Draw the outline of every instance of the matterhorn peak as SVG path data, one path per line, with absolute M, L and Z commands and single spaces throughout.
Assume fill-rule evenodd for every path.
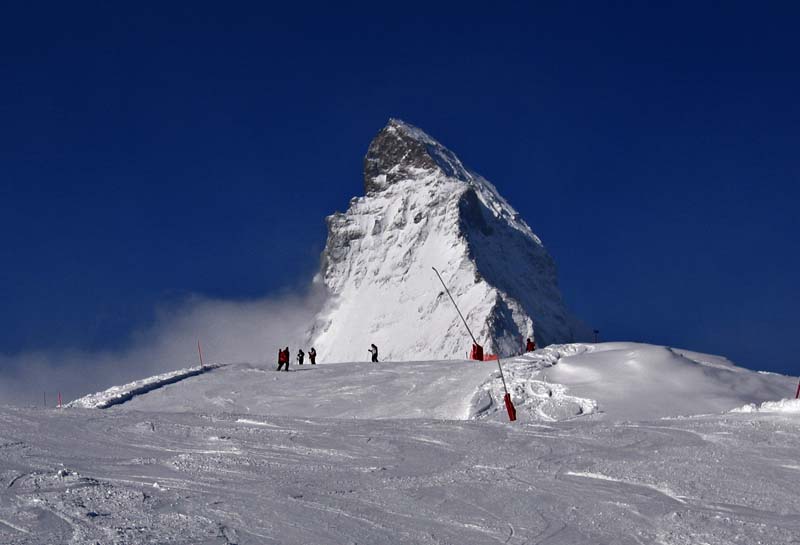
M 423 131 L 414 126 L 397 119 L 392 118 L 371 142 L 364 160 L 364 181 L 367 194 L 382 190 L 395 181 L 425 172 L 429 173 L 438 171 L 443 175 L 469 181 L 472 177 L 453 153 Z
M 430 268 L 438 267 L 480 343 L 489 351 L 505 355 L 521 352 L 527 337 L 535 337 L 538 344 L 572 341 L 584 336 L 581 327 L 566 312 L 557 284 L 555 264 L 537 236 L 489 181 L 466 167 L 454 153 L 417 127 L 392 118 L 370 143 L 364 162 L 365 196 L 352 199 L 348 211 L 327 217 L 329 233 L 319 278 L 330 295 L 312 330 L 311 339 L 322 361 L 365 360 L 370 343 L 378 345 L 383 360 L 448 359 L 463 357 L 472 342 Z

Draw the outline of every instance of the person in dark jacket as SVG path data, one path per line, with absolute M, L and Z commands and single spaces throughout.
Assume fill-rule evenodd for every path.
M 526 347 L 526 352 L 531 352 L 535 351 L 536 348 L 535 343 L 531 338 L 527 338 Z
M 378 349 L 376 345 L 375 344 L 371 344 L 371 348 L 367 350 L 371 353 L 371 361 L 375 363 L 379 362 L 378 361 Z
M 297 359 L 298 365 L 303 365 L 304 361 L 304 355 L 305 355 L 302 349 L 299 349 L 297 356 Z
M 288 347 L 279 351 L 278 364 L 277 371 L 281 371 L 282 367 L 285 366 L 283 370 L 288 372 L 289 368 L 289 357 L 290 352 Z
M 314 365 L 316 364 L 316 352 L 314 347 L 312 347 L 309 352 L 308 354 L 310 361 L 311 364 Z

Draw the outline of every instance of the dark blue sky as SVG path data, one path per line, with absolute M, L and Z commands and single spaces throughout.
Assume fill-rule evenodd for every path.
M 609 339 L 650 341 L 723 354 L 748 367 L 797 373 L 798 225 L 796 209 L 800 194 L 800 43 L 797 28 L 800 12 L 789 3 L 683 2 L 644 7 L 642 3 L 495 3 L 491 9 L 429 3 L 366 4 L 332 8 L 301 3 L 277 11 L 266 3 L 191 2 L 184 6 L 64 2 L 4 7 L 0 26 L 0 353 L 73 347 L 95 349 L 118 346 L 153 317 L 155 305 L 193 293 L 240 300 L 305 285 L 315 271 L 325 238 L 324 215 L 345 208 L 351 196 L 362 194 L 361 162 L 369 141 L 391 115 L 416 124 L 456 152 L 466 164 L 492 180 L 542 238 L 559 265 L 562 290 L 571 309 Z

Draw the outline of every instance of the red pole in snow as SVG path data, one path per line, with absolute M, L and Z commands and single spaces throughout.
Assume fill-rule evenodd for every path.
M 62 401 L 61 392 L 58 392 L 58 408 L 61 408 L 62 406 Z
M 798 386 L 796 394 L 796 399 L 800 398 L 800 380 L 798 383 Z
M 198 338 L 197 344 L 200 362 L 201 368 L 204 367 L 201 348 L 200 341 Z
M 497 360 L 498 366 L 500 373 L 505 392 L 504 399 L 505 406 L 508 414 L 509 420 L 513 422 L 516 420 L 516 411 L 511 399 L 510 393 L 508 392 L 502 369 L 500 362 L 500 358 L 498 354 Z

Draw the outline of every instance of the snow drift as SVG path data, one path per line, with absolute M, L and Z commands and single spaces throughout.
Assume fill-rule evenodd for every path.
M 748 404 L 731 410 L 732 413 L 752 413 L 756 412 L 771 413 L 789 413 L 800 414 L 800 399 L 787 399 L 785 398 L 778 401 L 769 401 L 763 402 L 760 406 L 753 403 Z
M 509 367 L 506 378 L 512 385 L 515 395 L 524 404 L 538 398 L 535 409 L 543 419 L 564 419 L 564 408 L 541 392 L 564 390 L 565 394 L 573 397 L 574 410 L 567 411 L 566 415 L 599 412 L 613 420 L 647 420 L 671 416 L 717 413 L 748 403 L 779 399 L 793 391 L 794 378 L 779 375 L 760 373 L 737 366 L 724 357 L 647 344 L 618 342 L 610 343 L 552 346 L 519 359 L 520 363 Z M 499 395 L 500 383 L 493 384 L 495 395 Z M 529 369 L 540 369 L 531 380 Z M 555 361 L 553 367 L 545 367 L 547 359 Z

